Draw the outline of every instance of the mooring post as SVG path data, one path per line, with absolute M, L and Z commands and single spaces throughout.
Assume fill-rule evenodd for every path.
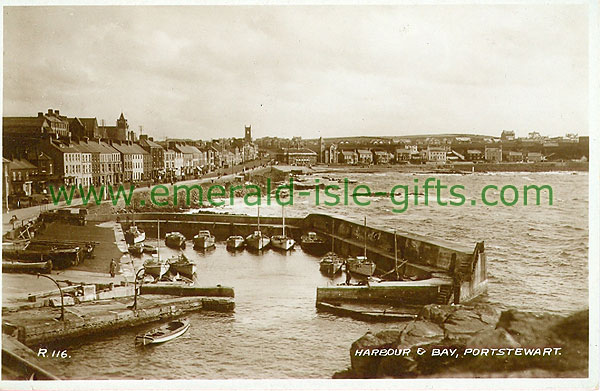
M 37 277 L 44 277 L 49 279 L 55 283 L 59 290 L 61 299 L 61 316 L 56 320 L 62 320 L 63 322 L 65 321 L 64 310 L 64 298 L 62 289 L 56 280 L 46 275 L 43 275 L 39 273 L 37 273 Z

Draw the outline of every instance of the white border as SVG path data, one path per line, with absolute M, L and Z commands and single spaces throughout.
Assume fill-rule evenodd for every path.
M 589 99 L 588 106 L 590 145 L 589 194 L 589 272 L 588 276 L 590 328 L 589 377 L 581 379 L 508 379 L 504 378 L 486 379 L 391 379 L 365 380 L 299 379 L 291 380 L 275 379 L 253 380 L 242 379 L 230 380 L 117 380 L 95 381 L 0 381 L 0 389 L 29 390 L 107 390 L 112 389 L 169 390 L 180 389 L 225 390 L 236 389 L 259 390 L 302 390 L 323 389 L 336 390 L 441 389 L 455 390 L 460 389 L 511 389 L 599 390 L 598 369 L 600 365 L 599 347 L 600 263 L 600 157 L 595 153 L 600 152 L 600 21 L 599 4 L 597 0 L 578 1 L 574 0 L 550 1 L 539 0 L 517 1 L 493 1 L 489 0 L 471 1 L 375 1 L 371 0 L 351 1 L 271 0 L 258 1 L 254 0 L 197 1 L 189 0 L 179 0 L 170 2 L 147 0 L 94 1 L 89 0 L 73 1 L 55 0 L 51 1 L 35 0 L 4 0 L 2 6 L 66 6 L 95 5 L 99 6 L 122 5 L 143 5 L 147 6 L 164 5 L 305 5 L 322 4 L 333 5 L 356 4 L 372 5 L 377 4 L 403 5 L 430 4 L 460 5 L 477 4 L 510 4 L 519 5 L 542 4 L 588 4 L 589 73 Z M 3 16 L 0 25 L 0 35 L 3 42 Z M 0 81 L 0 93 L 3 97 L 3 77 Z

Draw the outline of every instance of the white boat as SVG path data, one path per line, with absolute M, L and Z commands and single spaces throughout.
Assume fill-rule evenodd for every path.
M 207 230 L 200 230 L 198 234 L 194 236 L 193 241 L 194 245 L 194 249 L 206 249 L 215 246 L 215 237 Z
M 231 236 L 227 238 L 226 244 L 226 248 L 230 250 L 235 250 L 243 248 L 245 242 L 243 237 L 238 235 L 239 236 Z
M 263 250 L 270 244 L 270 239 L 267 235 L 263 235 L 261 231 L 255 231 L 246 237 L 246 243 L 249 248 L 256 250 Z
M 155 257 L 148 259 L 144 262 L 143 266 L 145 271 L 144 273 L 152 276 L 156 279 L 160 279 L 165 273 L 167 273 L 170 267 L 169 263 L 160 259 L 159 257 Z
M 143 345 L 154 344 L 158 344 L 166 342 L 178 337 L 182 335 L 189 329 L 190 325 L 189 321 L 185 320 L 180 320 L 172 321 L 163 326 L 159 328 L 154 329 L 145 333 L 145 334 L 136 336 L 136 342 L 140 342 Z
M 260 230 L 260 207 L 258 207 L 257 226 L 257 230 L 252 233 L 246 237 L 246 244 L 250 249 L 259 250 L 259 251 L 265 249 L 269 245 L 270 241 L 269 236 L 264 235 Z
M 192 278 L 196 273 L 196 264 L 190 261 L 184 254 L 179 254 L 181 255 L 169 258 L 168 262 L 170 266 L 171 272 L 174 274 L 178 273 L 186 277 Z
M 143 242 L 146 238 L 145 233 L 144 231 L 140 229 L 134 224 L 132 224 L 129 228 L 124 234 L 125 239 L 127 244 L 131 245 Z
M 280 249 L 286 251 L 290 250 L 294 246 L 295 242 L 294 239 L 287 237 L 285 233 L 285 217 L 284 208 L 282 205 L 282 235 L 276 235 L 271 237 L 271 243 L 274 248 Z

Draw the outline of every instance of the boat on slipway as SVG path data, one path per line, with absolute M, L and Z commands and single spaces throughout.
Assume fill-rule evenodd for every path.
M 254 250 L 258 251 L 263 250 L 269 245 L 271 240 L 269 236 L 263 234 L 260 229 L 260 207 L 258 208 L 257 223 L 257 230 L 252 233 L 246 237 L 246 244 L 248 248 Z
M 136 342 L 143 345 L 160 344 L 174 339 L 184 334 L 190 328 L 190 322 L 185 319 L 181 320 L 174 320 L 161 327 L 149 331 L 143 334 L 136 336 Z

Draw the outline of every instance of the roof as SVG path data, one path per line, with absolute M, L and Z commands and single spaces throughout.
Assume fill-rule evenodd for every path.
M 284 150 L 285 153 L 289 155 L 290 154 L 296 154 L 313 155 L 317 155 L 317 153 L 307 148 L 288 148 Z
M 466 151 L 468 152 L 466 153 L 471 154 L 479 154 L 482 152 L 479 150 L 474 149 L 472 150 L 470 149 Z
M 361 149 L 357 149 L 357 153 L 362 154 L 371 154 L 371 151 L 369 150 Z
M 511 155 L 522 155 L 522 152 L 509 151 L 508 154 Z
M 44 126 L 49 126 L 47 122 L 45 117 L 3 117 L 3 128 L 28 127 L 37 127 L 41 128 Z
M 387 151 L 375 150 L 377 151 L 372 151 L 376 154 L 387 154 Z
M 440 147 L 433 147 L 429 146 L 427 150 L 429 151 L 438 152 L 446 152 L 446 150 L 444 148 Z
M 26 160 L 24 159 L 13 159 L 9 164 L 9 169 L 12 170 L 35 169 L 37 169 L 37 167 Z
M 163 149 L 163 147 L 155 142 L 151 140 L 145 138 L 139 140 L 139 145 L 143 146 L 147 146 L 153 148 L 158 148 Z
M 351 150 L 342 150 L 341 153 L 344 154 L 352 154 L 352 155 L 356 154 L 356 152 Z
M 412 150 L 406 149 L 400 148 L 402 149 L 396 149 L 396 153 L 412 153 Z
M 195 154 L 193 155 L 201 154 L 200 150 L 193 146 L 181 144 L 175 146 L 176 149 L 185 154 Z
M 530 152 L 529 151 L 528 156 L 542 156 L 542 154 L 538 152 Z

